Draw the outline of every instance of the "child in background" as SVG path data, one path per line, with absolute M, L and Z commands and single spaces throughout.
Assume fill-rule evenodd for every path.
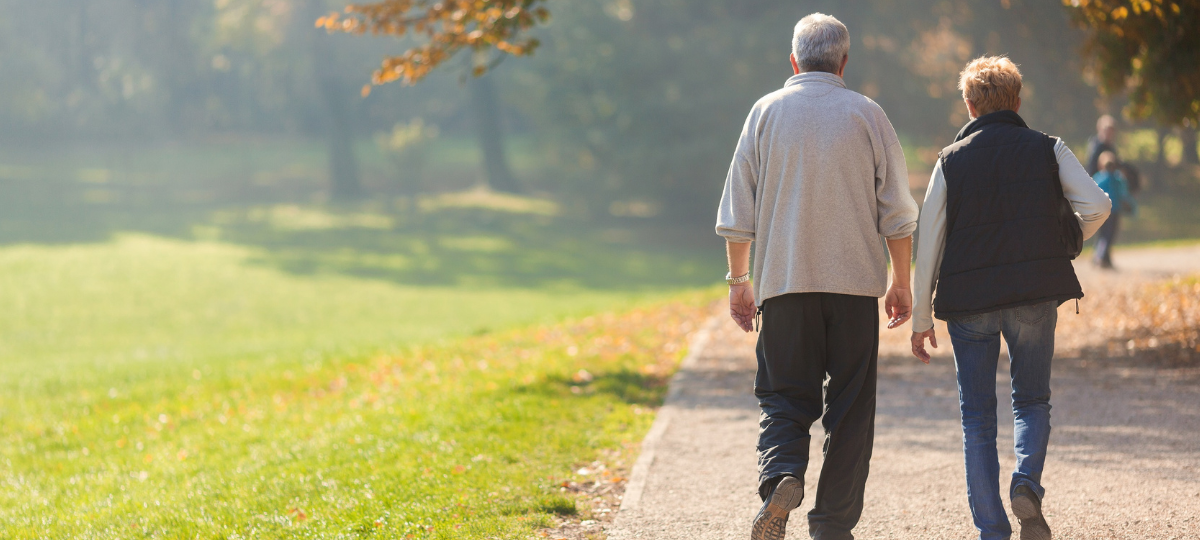
M 1097 234 L 1098 239 L 1095 252 L 1094 263 L 1103 268 L 1112 269 L 1111 252 L 1119 227 L 1121 213 L 1136 214 L 1136 203 L 1130 194 L 1127 180 L 1119 169 L 1119 165 L 1113 152 L 1105 151 L 1100 154 L 1099 161 L 1100 170 L 1093 177 L 1097 184 L 1108 196 L 1111 201 L 1113 210 Z

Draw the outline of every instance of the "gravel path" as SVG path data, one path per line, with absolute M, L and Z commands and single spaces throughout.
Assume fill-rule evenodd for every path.
M 1139 286 L 1177 274 L 1200 273 L 1200 246 L 1116 251 L 1115 260 L 1122 272 L 1098 272 L 1085 263 L 1076 265 L 1088 297 L 1080 304 L 1083 314 L 1076 319 L 1074 302 L 1060 309 L 1060 336 L 1053 381 L 1053 434 L 1043 482 L 1048 492 L 1043 507 L 1057 538 L 1200 539 L 1200 367 L 1159 367 L 1137 362 L 1137 357 L 1096 359 L 1080 352 L 1085 346 L 1111 339 L 1078 322 L 1103 308 L 1106 291 Z M 606 531 L 610 540 L 748 539 L 750 522 L 758 507 L 754 453 L 758 410 L 752 391 L 755 335 L 743 335 L 724 316 L 715 316 L 703 345 L 685 364 L 632 472 L 620 513 Z M 966 500 L 954 369 L 944 325 L 937 330 L 944 343 L 930 366 L 922 365 L 908 354 L 908 327 L 882 333 L 875 449 L 863 518 L 855 532 L 859 539 L 967 539 L 975 537 Z M 1002 360 L 997 382 L 1000 404 L 1001 469 L 1012 470 L 1012 418 L 1007 397 L 1007 367 Z M 814 487 L 820 467 L 822 433 L 814 423 L 812 456 L 805 484 Z M 811 492 L 793 517 L 789 538 L 807 538 L 805 514 L 812 506 Z

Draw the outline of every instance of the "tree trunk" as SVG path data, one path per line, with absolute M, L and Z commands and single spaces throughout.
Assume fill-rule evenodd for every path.
M 185 110 L 192 99 L 189 83 L 192 78 L 190 73 L 195 63 L 192 53 L 193 49 L 190 42 L 190 13 L 184 13 L 180 2 L 168 1 L 165 6 L 166 10 L 165 38 L 167 47 L 173 61 L 164 66 L 167 70 L 168 96 L 168 121 L 176 136 L 186 130 Z M 157 35 L 153 38 L 161 37 Z
M 328 149 L 331 198 L 336 201 L 347 201 L 361 198 L 363 194 L 356 158 L 353 147 L 353 133 L 349 108 L 344 100 L 345 92 L 339 92 L 345 88 L 326 76 L 321 84 L 328 117 L 327 122 Z
M 1165 171 L 1167 166 L 1166 162 L 1165 147 L 1166 138 L 1170 132 L 1167 128 L 1159 127 L 1157 129 L 1157 148 L 1156 167 L 1160 172 Z
M 490 75 L 473 78 L 468 84 L 470 93 L 472 114 L 474 118 L 487 182 L 493 190 L 513 193 L 520 192 L 519 187 L 510 170 L 505 150 L 504 136 L 500 120 L 499 108 L 494 85 Z
M 331 36 L 321 29 L 316 29 L 308 22 L 305 30 L 311 37 L 310 47 L 313 72 L 318 96 L 321 101 L 325 114 L 322 122 L 328 145 L 328 159 L 331 200 L 340 202 L 356 200 L 363 196 L 356 156 L 353 149 L 353 105 L 348 101 L 355 93 L 328 71 L 337 65 L 330 42 Z M 322 0 L 307 0 L 307 21 L 313 21 L 325 13 L 326 7 Z
M 1198 142 L 1197 137 L 1197 130 L 1190 127 L 1183 127 L 1180 131 L 1180 138 L 1183 145 L 1182 162 L 1189 165 L 1200 165 L 1200 155 L 1198 155 L 1197 146 Z
M 95 70 L 88 40 L 88 2 L 78 2 L 76 12 L 74 41 L 68 53 L 71 59 L 70 64 L 77 72 L 77 80 L 79 85 L 88 90 L 95 88 Z

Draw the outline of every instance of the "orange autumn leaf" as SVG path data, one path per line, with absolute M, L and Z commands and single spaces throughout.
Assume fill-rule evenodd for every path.
M 334 12 L 315 20 L 315 26 L 331 32 L 400 36 L 416 34 L 419 43 L 398 55 L 385 58 L 372 77 L 372 84 L 380 85 L 395 81 L 413 84 L 424 78 L 436 68 L 464 49 L 478 53 L 494 50 L 516 56 L 531 55 L 540 43 L 525 34 L 535 26 L 548 20 L 549 12 L 543 5 L 546 0 L 383 0 L 371 4 L 351 4 L 341 13 Z M 471 72 L 477 77 L 489 69 L 487 62 L 477 62 Z M 369 95 L 369 90 L 364 87 L 363 96 Z

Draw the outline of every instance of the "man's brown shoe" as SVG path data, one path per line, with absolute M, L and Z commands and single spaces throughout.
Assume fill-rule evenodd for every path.
M 1020 540 L 1052 540 L 1051 531 L 1041 511 L 1041 500 L 1026 486 L 1022 485 L 1015 489 L 1011 498 L 1011 502 L 1013 513 L 1018 519 L 1021 527 Z
M 803 498 L 804 492 L 803 480 L 790 476 L 786 476 L 780 481 L 766 501 L 754 521 L 751 540 L 784 540 L 785 536 L 786 525 L 790 511 L 799 506 Z

